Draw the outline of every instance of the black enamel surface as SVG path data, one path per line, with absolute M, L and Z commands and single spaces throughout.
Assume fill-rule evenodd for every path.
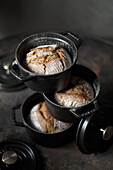
M 89 84 L 93 87 L 95 95 L 94 99 L 88 104 L 81 107 L 76 108 L 75 111 L 76 113 L 77 111 L 80 115 L 83 114 L 83 118 L 84 117 L 88 116 L 89 111 L 90 112 L 92 113 L 92 110 L 94 110 L 93 112 L 98 109 L 97 99 L 100 91 L 100 83 L 96 74 L 91 70 L 84 66 L 80 65 L 76 65 L 73 70 L 73 76 L 81 77 L 82 78 L 89 82 Z M 55 103 L 54 98 L 54 93 L 46 93 L 48 94 L 43 94 L 44 98 L 46 102 L 47 107 L 50 113 L 54 117 L 59 120 L 67 122 L 73 122 L 75 123 L 79 121 L 79 119 L 69 110 L 73 109 L 71 108 L 64 107 Z
M 103 133 L 101 130 L 101 129 L 105 130 L 108 126 L 112 126 L 113 128 L 113 102 L 112 102 L 108 100 L 103 100 L 99 102 L 98 101 L 99 107 L 99 108 L 97 112 L 96 112 L 91 116 L 85 119 L 81 119 L 81 120 L 77 129 L 76 140 L 78 146 L 81 152 L 84 153 L 102 152 L 106 150 L 110 145 L 113 141 L 113 137 L 108 140 L 104 140 L 103 137 Z
M 70 81 L 72 77 L 71 72 L 72 72 L 72 68 L 74 67 L 77 60 L 77 50 L 76 44 L 73 43 L 73 41 L 71 41 L 69 37 L 67 39 L 66 35 L 67 35 L 66 33 L 64 37 L 62 34 L 54 33 L 37 33 L 37 34 L 30 36 L 24 39 L 18 46 L 16 50 L 15 57 L 18 66 L 23 78 L 20 76 L 16 74 L 16 70 L 13 71 L 13 72 L 15 71 L 15 77 L 16 77 L 20 80 L 24 81 L 25 78 L 25 85 L 32 89 L 33 90 L 38 92 L 42 92 L 46 93 L 47 92 L 51 92 L 58 91 L 66 87 Z M 26 54 L 30 49 L 31 48 L 41 45 L 47 45 L 50 44 L 57 44 L 62 47 L 69 53 L 72 63 L 70 67 L 66 70 L 60 73 L 52 75 L 38 75 L 26 69 L 24 65 L 24 61 L 26 56 Z M 31 77 L 31 80 L 29 80 L 29 77 Z M 80 41 L 78 38 L 78 42 Z M 80 45 L 79 43 L 79 45 L 77 44 L 79 47 Z M 27 79 L 28 76 L 28 81 Z

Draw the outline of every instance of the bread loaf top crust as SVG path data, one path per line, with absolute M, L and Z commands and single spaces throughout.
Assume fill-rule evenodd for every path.
M 71 85 L 66 88 L 66 89 L 59 92 L 55 93 L 55 99 L 57 103 L 63 106 L 67 107 L 71 107 L 73 108 L 82 106 L 87 104 L 91 101 L 93 100 L 94 96 L 94 91 L 90 84 L 86 81 L 80 78 L 73 78 L 72 83 L 73 84 L 69 84 Z
M 51 74 L 55 74 L 63 71 L 69 67 L 71 63 L 70 64 L 69 55 L 62 47 L 60 47 L 56 44 L 54 45 L 46 45 L 35 47 L 37 48 L 30 49 L 30 52 L 26 54 L 26 59 L 25 63 L 28 69 L 33 72 L 38 74 L 42 74 L 46 75 Z

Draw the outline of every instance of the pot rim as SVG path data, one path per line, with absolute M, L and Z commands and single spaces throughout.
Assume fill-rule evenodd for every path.
M 24 71 L 28 73 L 32 76 L 48 77 L 51 76 L 51 77 L 57 75 L 62 74 L 70 69 L 76 62 L 78 58 L 78 56 L 77 51 L 78 51 L 76 46 L 73 42 L 73 41 L 70 40 L 70 39 L 63 35 L 59 33 L 53 32 L 41 32 L 33 34 L 29 36 L 28 36 L 22 40 L 19 44 L 16 49 L 15 54 L 16 61 L 20 68 Z M 27 40 L 38 35 L 38 34 L 42 34 L 40 33 L 45 33 L 49 34 L 60 35 L 62 37 L 63 37 L 69 41 L 70 41 L 71 45 L 72 43 L 75 49 L 75 54 L 73 55 L 76 55 L 75 61 L 71 63 L 71 65 L 65 70 L 61 72 L 54 74 L 42 75 L 44 74 L 38 74 L 28 70 L 23 67 L 18 60 L 17 55 L 18 50 L 22 43 L 23 43 Z
M 71 128 L 74 124 L 72 122 L 69 127 L 59 132 L 50 133 L 42 132 L 39 131 L 33 128 L 27 123 L 25 122 L 27 127 L 36 132 L 46 135 L 53 135 L 62 133 L 66 131 Z M 25 120 L 24 119 L 24 121 L 25 121 Z
M 95 72 L 92 71 L 92 70 L 85 66 L 78 64 L 77 65 L 77 66 L 81 66 L 87 69 L 95 75 L 97 79 L 98 83 L 98 89 L 99 87 L 97 94 L 95 94 L 95 96 L 89 103 L 79 107 L 74 107 L 76 108 L 72 107 L 66 107 L 58 104 L 54 102 L 47 97 L 46 93 L 44 93 L 42 93 L 42 94 L 46 100 L 50 102 L 51 104 L 63 109 L 70 109 L 68 110 L 73 109 L 77 109 L 75 110 L 81 109 L 89 105 L 95 101 L 96 101 L 97 97 L 99 96 L 100 88 L 100 82 L 98 78 L 98 77 Z M 47 93 L 47 94 L 51 94 L 49 93 Z M 86 79 L 86 81 L 87 81 L 87 80 Z M 53 93 L 52 92 L 52 94 L 53 94 Z
M 97 100 L 95 99 L 98 97 L 96 97 L 87 104 L 84 105 L 79 107 L 67 107 L 60 105 L 56 103 L 55 103 L 49 99 L 47 98 L 49 97 L 46 97 L 45 93 L 43 93 L 44 97 L 45 98 L 52 104 L 60 108 L 65 109 L 70 109 L 68 110 L 73 109 L 77 109 L 75 110 L 81 109 L 89 105 L 93 102 Z

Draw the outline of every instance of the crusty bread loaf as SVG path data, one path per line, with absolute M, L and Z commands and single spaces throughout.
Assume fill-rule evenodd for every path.
M 57 103 L 66 107 L 78 107 L 88 104 L 94 97 L 94 93 L 93 89 L 90 84 L 86 81 L 80 78 L 73 78 L 72 82 L 73 83 L 69 85 L 66 89 L 59 92 L 55 93 L 55 99 Z
M 62 48 L 55 44 L 56 45 L 46 45 L 35 47 L 37 48 L 30 49 L 30 51 L 31 52 L 27 53 L 25 64 L 26 63 L 27 68 L 31 71 L 35 73 L 44 75 L 55 74 L 63 71 L 69 67 L 70 65 L 69 54 Z
M 30 112 L 30 122 L 31 126 L 38 130 L 42 132 L 51 133 L 59 132 L 67 128 L 70 124 L 68 123 L 64 123 L 60 121 L 58 121 L 55 119 L 48 113 L 47 108 L 45 104 L 45 102 L 40 102 L 40 103 L 33 107 Z

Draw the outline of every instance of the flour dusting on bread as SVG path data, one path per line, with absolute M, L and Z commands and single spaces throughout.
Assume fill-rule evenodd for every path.
M 66 50 L 56 44 L 52 45 L 44 45 L 36 47 L 32 49 L 29 50 L 31 51 L 27 53 L 25 63 L 26 67 L 31 71 L 35 73 L 44 75 L 55 74 L 63 71 L 67 69 L 71 64 L 70 57 Z

